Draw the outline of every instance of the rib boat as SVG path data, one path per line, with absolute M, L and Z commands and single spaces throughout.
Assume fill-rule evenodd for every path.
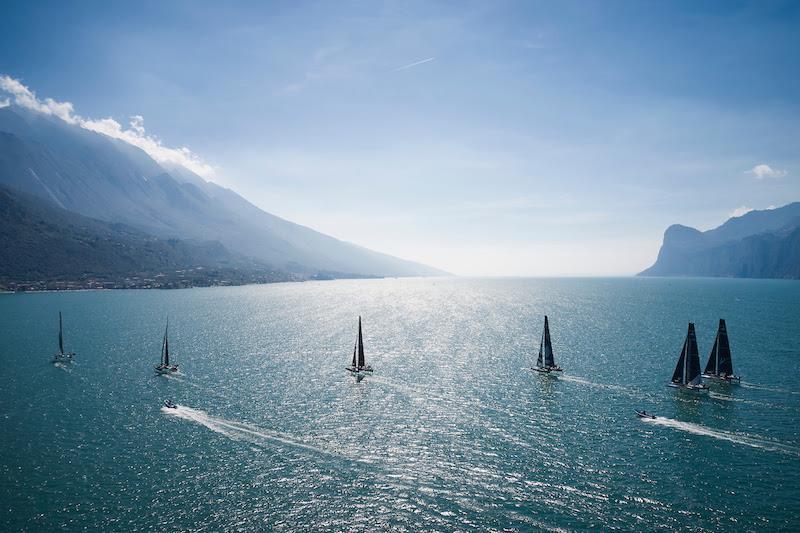
M 669 386 L 683 389 L 694 390 L 706 390 L 708 387 L 702 383 L 698 350 L 694 324 L 689 322 L 687 335 L 679 358 Z
M 373 372 L 373 368 L 365 363 L 365 356 L 364 352 L 362 330 L 361 318 L 359 315 L 358 326 L 358 332 L 353 354 L 351 365 L 345 368 L 350 372 L 356 375 L 362 375 Z
M 156 373 L 161 374 L 169 374 L 178 372 L 178 364 L 170 364 L 169 348 L 168 341 L 168 319 L 162 343 L 161 358 L 160 364 L 156 365 L 155 368 Z
M 726 324 L 724 319 L 720 319 L 717 335 L 706 366 L 702 376 L 706 378 L 730 382 L 735 381 L 740 381 L 741 377 L 733 375 L 731 352 L 727 332 Z
M 52 362 L 56 363 L 59 362 L 67 362 L 71 363 L 73 361 L 75 354 L 74 352 L 65 352 L 64 348 L 63 335 L 62 314 L 59 310 L 59 324 L 58 347 L 58 351 L 53 357 Z
M 537 362 L 535 367 L 531 368 L 538 372 L 548 374 L 552 372 L 561 372 L 562 368 L 555 364 L 550 334 L 548 317 L 545 314 L 544 323 L 544 327 L 541 339 Z

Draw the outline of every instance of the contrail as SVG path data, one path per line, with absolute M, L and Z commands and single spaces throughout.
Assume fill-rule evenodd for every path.
M 431 57 L 426 59 L 411 63 L 397 68 L 392 71 L 395 72 L 403 70 L 429 62 L 435 60 L 435 57 Z

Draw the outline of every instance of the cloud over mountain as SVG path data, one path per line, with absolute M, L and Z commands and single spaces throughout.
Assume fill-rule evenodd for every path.
M 76 114 L 72 103 L 55 101 L 51 98 L 40 99 L 34 92 L 18 80 L 6 75 L 0 75 L 0 90 L 8 94 L 9 98 L 0 101 L 0 107 L 11 104 L 11 97 L 16 105 L 48 115 L 55 116 L 70 124 L 76 124 L 82 127 L 126 142 L 143 150 L 158 162 L 170 166 L 182 166 L 206 179 L 213 177 L 215 170 L 213 166 L 205 162 L 187 147 L 172 148 L 163 145 L 162 141 L 153 135 L 148 135 L 144 127 L 144 118 L 139 115 L 131 116 L 128 128 L 123 127 L 118 121 L 110 117 L 99 119 L 89 119 Z

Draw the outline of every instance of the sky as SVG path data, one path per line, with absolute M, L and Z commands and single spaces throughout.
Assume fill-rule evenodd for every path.
M 654 262 L 665 228 L 676 222 L 706 230 L 750 209 L 767 209 L 800 199 L 800 3 L 760 1 L 458 2 L 37 2 L 6 2 L 0 9 L 0 72 L 45 99 L 72 104 L 70 112 L 94 129 L 147 144 L 153 152 L 177 157 L 208 179 L 233 189 L 266 211 L 348 241 L 465 276 L 631 275 Z

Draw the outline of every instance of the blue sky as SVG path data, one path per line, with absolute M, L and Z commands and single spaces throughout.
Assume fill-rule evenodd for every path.
M 775 207 L 800 198 L 800 4 L 796 2 L 299 2 L 207 3 L 170 1 L 128 5 L 112 2 L 21 2 L 4 6 L 0 24 L 0 73 L 19 80 L 41 97 L 71 102 L 82 117 L 111 117 L 124 124 L 134 115 L 144 116 L 144 128 L 168 146 L 186 146 L 215 169 L 212 180 L 236 190 L 263 209 L 348 241 L 467 275 L 626 275 L 645 268 L 655 259 L 665 227 L 677 222 L 705 229 L 716 226 L 738 209 Z

